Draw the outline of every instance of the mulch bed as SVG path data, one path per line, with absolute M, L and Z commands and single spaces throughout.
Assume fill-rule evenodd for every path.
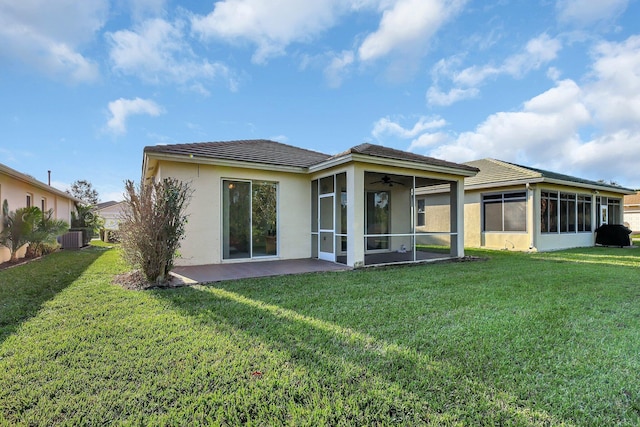
M 26 264 L 32 261 L 38 260 L 39 259 L 43 257 L 33 257 L 31 258 L 21 258 L 18 260 L 14 262 L 10 261 L 5 261 L 7 262 L 0 263 L 0 270 L 2 270 L 22 265 Z

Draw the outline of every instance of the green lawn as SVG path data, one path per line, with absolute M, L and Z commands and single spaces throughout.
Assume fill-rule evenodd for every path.
M 117 250 L 97 247 L 88 250 L 57 253 L 27 265 L 0 271 L 0 425 L 196 425 L 428 425 L 640 425 L 640 249 L 593 248 L 540 254 L 469 251 L 488 260 L 248 280 L 170 290 L 128 291 L 110 283 L 114 274 L 125 271 Z

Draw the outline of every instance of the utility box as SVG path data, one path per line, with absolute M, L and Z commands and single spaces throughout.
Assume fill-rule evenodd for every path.
M 82 248 L 83 244 L 83 235 L 81 231 L 70 231 L 60 237 L 60 243 L 63 249 L 78 249 Z

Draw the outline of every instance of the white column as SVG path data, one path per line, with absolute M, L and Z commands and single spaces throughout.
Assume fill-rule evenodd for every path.
M 364 266 L 365 247 L 364 238 L 365 211 L 364 198 L 364 171 L 356 165 L 351 165 L 347 172 L 347 265 L 355 268 Z
M 458 233 L 451 236 L 450 242 L 450 255 L 456 257 L 464 257 L 464 179 L 460 178 L 459 180 L 451 182 L 450 187 L 450 223 L 451 233 Z

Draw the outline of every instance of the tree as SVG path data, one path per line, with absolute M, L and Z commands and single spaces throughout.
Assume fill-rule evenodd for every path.
M 168 282 L 168 274 L 173 267 L 180 241 L 184 236 L 187 219 L 184 213 L 189 202 L 192 192 L 188 184 L 169 177 L 164 180 L 143 185 L 136 186 L 133 181 L 127 180 L 125 184 L 125 202 L 126 208 L 122 210 L 122 216 L 120 226 L 120 233 L 124 259 L 133 266 L 140 269 L 149 283 L 159 285 Z
M 67 193 L 85 202 L 85 204 L 94 205 L 98 204 L 99 197 L 97 190 L 95 190 L 90 182 L 85 180 L 76 180 L 71 186 L 70 190 L 67 190 Z
M 73 230 L 79 231 L 83 231 L 83 245 L 87 245 L 94 235 L 98 234 L 99 230 L 104 224 L 104 220 L 98 215 L 93 212 L 94 205 L 75 203 L 75 209 L 77 210 L 71 212 L 71 226 Z
M 18 209 L 14 212 L 9 211 L 8 201 L 5 199 L 2 206 L 2 223 L 3 227 L 0 233 L 0 244 L 8 248 L 10 252 L 10 261 L 13 262 L 17 261 L 17 253 L 20 248 L 29 242 L 30 235 L 33 231 L 36 223 L 41 216 L 39 207 L 27 207 Z

